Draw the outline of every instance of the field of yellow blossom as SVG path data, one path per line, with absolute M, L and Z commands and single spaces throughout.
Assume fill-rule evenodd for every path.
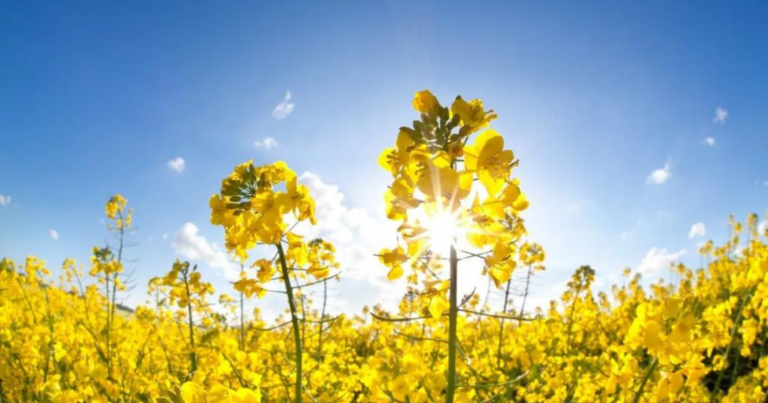
M 307 289 L 324 289 L 344 268 L 336 261 L 334 245 L 323 239 L 305 239 L 297 228 L 316 223 L 314 199 L 285 162 L 258 165 L 250 161 L 237 166 L 209 201 L 212 224 L 222 227 L 227 251 L 241 268 L 240 279 L 228 290 L 214 290 L 197 266 L 184 261 L 168 262 L 168 273 L 150 280 L 148 287 L 151 304 L 130 309 L 118 305 L 118 295 L 126 290 L 123 253 L 124 237 L 134 226 L 129 200 L 119 194 L 109 198 L 105 210 L 109 230 L 119 242 L 113 247 L 95 247 L 88 265 L 65 260 L 60 278 L 53 278 L 46 263 L 30 255 L 24 263 L 3 259 L 0 265 L 0 402 L 251 402 L 464 402 L 768 402 L 768 233 L 758 233 L 759 215 L 750 215 L 743 224 L 730 218 L 731 238 L 723 245 L 705 244 L 700 250 L 705 265 L 697 271 L 679 264 L 671 268 L 675 281 L 644 284 L 640 275 L 625 271 L 623 285 L 614 285 L 609 293 L 594 292 L 595 271 L 588 266 L 576 267 L 564 294 L 547 307 L 493 310 L 475 294 L 459 295 L 456 277 L 466 259 L 482 259 L 490 282 L 508 295 L 512 273 L 544 271 L 545 249 L 528 238 L 523 216 L 529 202 L 513 172 L 519 162 L 500 134 L 490 127 L 497 114 L 479 101 L 457 97 L 447 107 L 428 91 L 420 91 L 413 100 L 417 120 L 399 129 L 393 147 L 383 151 L 377 163 L 393 176 L 391 185 L 381 191 L 387 204 L 386 217 L 398 223 L 397 244 L 383 245 L 377 256 L 382 265 L 367 270 L 386 270 L 390 281 L 406 281 L 410 286 L 396 313 L 378 307 L 336 317 L 326 313 L 327 291 L 310 298 Z M 268 293 L 281 294 L 287 311 L 283 319 L 273 324 L 244 309 L 244 300 L 260 298 Z M 273 257 L 253 259 L 256 249 Z M 211 307 L 214 300 L 228 315 Z

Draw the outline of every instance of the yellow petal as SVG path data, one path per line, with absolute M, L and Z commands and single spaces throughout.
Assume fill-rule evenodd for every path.
M 515 201 L 512 206 L 515 210 L 519 211 L 523 211 L 529 207 L 529 202 L 525 194 L 521 193 Z
M 241 388 L 232 396 L 233 403 L 261 403 L 261 395 L 260 391 L 254 391 L 249 389 Z
M 499 193 L 503 187 L 505 183 L 503 178 L 494 178 L 490 172 L 486 170 L 479 170 L 478 175 L 480 181 L 487 190 L 489 195 L 493 196 Z
M 400 131 L 397 138 L 396 143 L 397 150 L 401 152 L 407 152 L 409 148 L 416 144 L 415 142 L 409 133 L 405 131 Z
M 195 398 L 198 392 L 199 388 L 197 384 L 193 382 L 185 382 L 180 389 L 180 393 L 182 400 L 186 403 L 194 403 L 196 402 Z
M 390 172 L 394 171 L 393 170 L 393 165 L 391 164 L 392 160 L 391 157 L 395 150 L 394 148 L 387 148 L 380 154 L 377 160 L 378 164 L 384 169 Z
M 437 318 L 441 316 L 444 312 L 450 308 L 450 305 L 446 299 L 444 295 L 439 295 L 434 297 L 431 301 L 428 309 L 430 313 L 433 318 Z
M 478 168 L 478 162 L 479 152 L 478 148 L 474 145 L 466 145 L 463 150 L 464 156 L 465 161 L 464 162 L 465 168 L 469 171 L 476 171 Z
M 402 266 L 398 265 L 399 266 L 395 266 L 388 272 L 387 276 L 388 280 L 393 281 L 398 279 L 402 276 L 404 272 L 403 271 Z
M 229 389 L 221 384 L 214 384 L 210 389 L 206 397 L 207 397 L 206 402 L 209 403 L 226 403 L 230 402 L 229 395 Z

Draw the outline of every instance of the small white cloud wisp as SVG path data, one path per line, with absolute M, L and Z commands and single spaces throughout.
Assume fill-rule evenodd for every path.
M 278 146 L 278 142 L 272 137 L 266 137 L 266 138 L 262 140 L 258 140 L 254 142 L 254 146 L 257 148 L 262 148 L 268 150 L 275 148 Z
M 185 169 L 186 168 L 185 161 L 182 157 L 177 157 L 173 159 L 168 161 L 167 164 L 168 168 L 178 173 L 182 173 Z
M 272 113 L 273 117 L 279 120 L 285 119 L 291 114 L 294 109 L 295 105 L 292 101 L 292 96 L 290 91 L 287 91 L 282 101 L 276 105 Z
M 721 107 L 717 107 L 715 111 L 715 117 L 713 121 L 714 123 L 719 124 L 724 124 L 728 116 L 728 111 Z
M 214 243 L 209 243 L 205 237 L 199 234 L 199 230 L 197 226 L 191 222 L 187 222 L 177 231 L 172 240 L 171 246 L 177 254 L 191 261 L 199 261 L 205 263 L 209 268 L 221 270 L 227 280 L 236 280 L 238 277 L 238 272 L 224 250 Z
M 688 252 L 684 249 L 676 252 L 669 252 L 668 249 L 652 247 L 647 253 L 636 270 L 640 273 L 655 273 L 667 268 L 670 268 L 672 263 L 677 261 Z
M 692 226 L 689 232 L 688 238 L 702 237 L 706 235 L 706 229 L 705 224 L 701 222 L 698 222 Z
M 668 181 L 672 176 L 671 170 L 671 166 L 670 162 L 666 162 L 663 168 L 655 169 L 648 177 L 646 182 L 649 184 L 654 184 L 659 185 L 664 183 Z

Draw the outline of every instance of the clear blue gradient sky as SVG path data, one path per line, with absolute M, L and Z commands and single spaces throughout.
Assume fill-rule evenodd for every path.
M 501 115 L 495 126 L 522 162 L 517 172 L 532 202 L 527 218 L 531 235 L 548 250 L 548 271 L 537 280 L 542 298 L 550 298 L 579 264 L 593 264 L 603 284 L 614 282 L 623 267 L 645 270 L 652 279 L 672 257 L 697 266 L 696 244 L 707 238 L 724 241 L 728 213 L 741 217 L 768 209 L 768 5 L 761 2 L 690 1 L 594 2 L 245 2 L 4 2 L 0 8 L 0 255 L 20 260 L 32 253 L 56 269 L 68 255 L 87 265 L 91 246 L 104 243 L 103 205 L 111 194 L 123 193 L 136 210 L 137 246 L 129 251 L 138 288 L 125 297 L 128 303 L 142 301 L 145 281 L 168 270 L 175 257 L 194 259 L 220 291 L 228 291 L 221 260 L 222 229 L 210 226 L 207 200 L 235 165 L 253 157 L 257 163 L 285 160 L 325 197 L 326 217 L 345 218 L 318 230 L 344 248 L 347 277 L 339 287 L 339 310 L 358 310 L 360 306 L 380 301 L 386 269 L 371 259 L 371 252 L 391 244 L 392 235 L 379 228 L 385 220 L 381 198 L 389 177 L 374 162 L 381 150 L 393 143 L 399 127 L 415 118 L 410 103 L 414 92 L 428 87 L 447 103 L 456 95 L 481 99 Z M 290 113 L 278 120 L 274 111 L 290 90 Z M 172 170 L 167 163 L 178 156 L 184 159 L 184 171 Z M 689 237 L 693 224 L 704 223 L 705 235 Z M 263 147 L 265 138 L 272 138 L 277 147 Z

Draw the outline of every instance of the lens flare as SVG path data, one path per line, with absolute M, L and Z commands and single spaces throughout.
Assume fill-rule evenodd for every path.
M 428 241 L 430 249 L 434 252 L 443 255 L 447 255 L 451 246 L 455 246 L 458 238 L 462 229 L 462 225 L 457 214 L 453 214 L 446 210 L 439 210 L 426 215 L 422 220 L 424 227 L 426 230 L 425 237 Z

